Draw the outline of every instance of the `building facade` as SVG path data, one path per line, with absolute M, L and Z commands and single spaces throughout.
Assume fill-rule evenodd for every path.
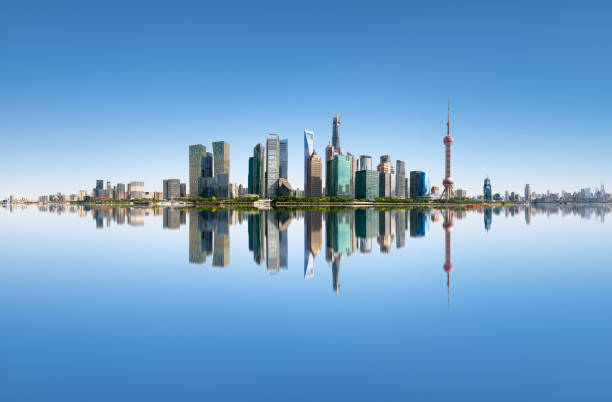
M 304 187 L 305 193 L 307 193 L 306 188 L 307 190 L 307 183 L 308 161 L 314 151 L 314 132 L 304 130 Z
M 354 198 L 354 186 L 352 170 L 353 168 L 353 157 L 348 155 L 335 155 L 334 158 L 327 163 L 328 176 L 326 185 L 328 193 L 328 196 L 334 196 L 348 198 Z
M 307 175 L 306 179 L 305 192 L 306 197 L 313 198 L 318 198 L 323 197 L 323 192 L 322 163 L 321 159 L 314 149 L 310 157 L 307 161 L 306 171 Z
M 266 176 L 265 181 L 266 185 L 265 192 L 267 198 L 275 198 L 278 194 L 278 180 L 280 177 L 280 142 L 278 134 L 268 134 L 266 141 Z
M 372 160 L 371 156 L 367 155 L 361 155 L 359 159 L 359 169 L 357 170 L 372 170 Z
M 180 190 L 181 185 L 179 179 L 164 179 L 163 182 L 163 198 L 166 200 L 172 200 L 181 197 Z
M 288 139 L 281 139 L 279 143 L 279 178 L 288 179 Z
M 362 199 L 373 200 L 379 197 L 379 172 L 372 170 L 360 170 L 356 172 L 355 183 L 355 199 Z
M 492 201 L 493 197 L 491 183 L 490 179 L 487 176 L 484 181 L 483 190 L 483 199 L 486 201 Z
M 333 119 L 332 126 L 332 143 L 333 147 L 339 150 L 338 153 L 341 153 L 340 134 L 340 115 L 336 114 Z
M 145 194 L 144 189 L 144 182 L 140 181 L 135 181 L 128 183 L 128 197 L 131 199 L 139 199 L 144 198 Z
M 410 171 L 410 198 L 414 199 L 428 197 L 430 194 L 430 184 L 429 175 L 422 171 Z
M 212 142 L 213 148 L 214 170 L 214 177 L 221 173 L 226 173 L 229 178 L 230 172 L 230 147 L 228 142 L 222 141 Z
M 198 179 L 203 177 L 204 165 L 206 154 L 207 154 L 205 145 L 197 144 L 195 145 L 189 145 L 189 192 L 193 198 L 198 195 Z
M 405 171 L 405 162 L 397 159 L 396 164 L 396 177 L 395 196 L 398 198 L 405 198 L 406 189 L 405 188 L 405 178 L 406 180 Z

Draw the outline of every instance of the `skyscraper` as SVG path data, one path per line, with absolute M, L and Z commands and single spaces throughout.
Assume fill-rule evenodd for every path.
M 116 188 L 117 195 L 116 198 L 120 200 L 124 200 L 126 197 L 126 188 L 124 183 L 117 183 Z
M 226 173 L 229 178 L 230 170 L 230 147 L 228 142 L 222 141 L 212 143 L 213 147 L 214 169 L 214 177 L 221 173 Z
M 378 188 L 379 191 L 378 196 L 383 198 L 387 198 L 392 196 L 392 191 L 391 187 L 392 179 L 392 174 L 387 172 L 378 172 L 379 181 Z
M 213 154 L 210 152 L 205 152 L 205 155 L 203 159 L 202 170 L 201 177 L 206 178 L 212 178 L 213 176 L 213 167 L 214 163 Z
M 179 179 L 164 179 L 163 182 L 163 198 L 166 200 L 172 200 L 180 197 L 180 183 Z
M 266 177 L 265 172 L 266 167 L 265 164 L 265 147 L 260 143 L 254 147 L 253 154 L 253 186 L 251 194 L 256 194 L 263 198 L 265 195 L 265 191 L 266 187 L 265 178 Z
M 405 198 L 405 161 L 396 160 L 396 181 L 395 196 L 398 198 Z
M 321 159 L 314 149 L 310 157 L 307 161 L 306 172 L 307 173 L 305 189 L 305 196 L 312 198 L 319 198 L 323 196 L 322 181 L 322 163 Z
M 206 156 L 206 147 L 200 144 L 194 145 L 189 145 L 189 192 L 191 197 L 198 197 L 198 179 L 203 176 L 202 174 L 204 170 L 204 159 Z
M 253 194 L 254 182 L 253 184 L 254 175 L 253 171 L 254 167 L 254 157 L 249 157 L 248 164 L 248 187 L 247 191 L 249 194 Z
M 526 202 L 530 202 L 531 200 L 531 192 L 530 185 L 528 184 L 526 184 L 525 189 L 525 200 Z
M 281 139 L 279 145 L 280 154 L 279 165 L 279 178 L 289 179 L 288 178 L 288 139 Z
M 310 157 L 314 151 L 314 132 L 304 130 L 304 188 L 306 195 L 307 183 L 307 172 L 308 168 L 307 167 L 308 161 Z
M 329 176 L 327 180 L 327 188 L 328 196 L 334 196 L 348 198 L 354 198 L 354 185 L 352 172 L 353 166 L 353 157 L 348 155 L 335 155 L 333 159 L 327 162 L 327 170 Z
M 450 134 L 450 102 L 448 106 L 447 135 L 444 137 L 443 142 L 445 146 L 445 179 L 443 180 L 444 190 L 441 197 L 448 199 L 455 197 L 454 190 L 454 181 L 451 176 L 451 146 L 453 145 L 454 141 L 453 137 Z
M 129 198 L 134 199 L 139 199 L 144 198 L 144 182 L 140 181 L 134 181 L 129 183 L 128 184 L 128 194 Z
M 379 175 L 381 174 L 376 171 L 372 170 L 360 170 L 356 172 L 355 185 L 355 199 L 364 199 L 373 200 L 379 197 Z
M 367 155 L 361 155 L 359 159 L 359 170 L 372 170 L 372 160 L 371 156 Z
M 378 166 L 377 167 L 378 172 L 381 173 L 395 173 L 395 170 L 392 164 L 391 157 L 388 155 L 382 155 L 380 158 L 380 162 Z
M 333 147 L 339 150 L 339 153 L 341 153 L 340 136 L 340 115 L 338 114 L 337 113 L 333 119 L 332 134 L 332 143 Z
M 410 171 L 410 198 L 415 199 L 429 196 L 430 192 L 430 183 L 428 174 L 424 172 L 420 171 Z
M 492 191 L 490 179 L 487 176 L 484 181 L 483 190 L 483 199 L 486 201 L 492 201 L 493 197 L 492 196 Z
M 275 198 L 278 194 L 278 184 L 280 164 L 280 143 L 278 134 L 267 134 L 266 155 L 266 198 Z

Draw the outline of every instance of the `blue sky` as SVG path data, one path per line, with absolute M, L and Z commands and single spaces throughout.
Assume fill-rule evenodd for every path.
M 427 170 L 436 184 L 443 180 L 443 144 L 447 97 L 451 97 L 454 175 L 456 186 L 480 193 L 485 175 L 491 176 L 494 191 L 521 190 L 528 181 L 536 192 L 602 185 L 612 191 L 611 166 L 608 153 L 612 145 L 612 49 L 611 6 L 605 2 L 367 2 L 154 2 L 55 2 L 7 2 L 0 8 L 0 162 L 0 198 L 10 194 L 31 196 L 59 191 L 69 193 L 92 188 L 96 179 L 125 182 L 144 179 L 147 190 L 161 189 L 162 178 L 188 179 L 188 144 L 227 140 L 231 146 L 231 180 L 247 184 L 247 161 L 254 145 L 272 131 L 290 140 L 289 180 L 297 187 L 303 187 L 303 129 L 315 130 L 315 147 L 320 154 L 331 137 L 331 119 L 336 112 L 342 115 L 342 147 L 353 154 L 371 154 L 376 161 L 382 153 L 406 161 L 407 170 Z

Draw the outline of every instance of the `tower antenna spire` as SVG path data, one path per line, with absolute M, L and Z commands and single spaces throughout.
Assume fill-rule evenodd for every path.
M 447 135 L 451 136 L 450 135 L 450 98 L 448 98 L 448 110 L 447 127 Z

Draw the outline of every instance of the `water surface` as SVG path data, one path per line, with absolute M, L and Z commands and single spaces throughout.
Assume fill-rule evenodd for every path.
M 608 369 L 612 360 L 611 235 L 610 206 L 538 207 L 476 210 L 427 210 L 247 211 L 48 206 L 0 209 L 0 237 L 3 261 L 0 271 L 0 318 L 1 322 L 0 401 L 64 401 L 337 400 L 367 401 L 404 400 L 608 400 Z

